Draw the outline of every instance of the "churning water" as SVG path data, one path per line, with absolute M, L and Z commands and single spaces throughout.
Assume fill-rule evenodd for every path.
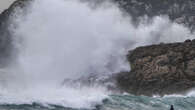
M 26 10 L 27 12 L 23 13 L 22 9 L 18 8 L 15 13 L 11 21 L 16 27 L 9 27 L 14 37 L 15 55 L 15 59 L 10 66 L 1 70 L 0 97 L 0 109 L 7 110 L 46 110 L 50 109 L 55 110 L 88 109 L 117 110 L 164 110 L 168 109 L 170 104 L 174 104 L 180 110 L 187 108 L 191 110 L 195 107 L 195 99 L 193 95 L 180 97 L 176 96 L 164 97 L 165 98 L 127 95 L 120 94 L 116 95 L 101 85 L 89 86 L 82 84 L 76 87 L 71 85 L 61 84 L 66 79 L 73 80 L 91 74 L 98 74 L 100 79 L 107 75 L 113 74 L 122 71 L 130 70 L 130 67 L 126 59 L 126 55 L 129 50 L 139 46 L 164 42 L 171 42 L 182 41 L 186 39 L 190 39 L 195 38 L 188 28 L 170 21 L 167 16 L 157 16 L 150 20 L 147 17 L 143 18 L 138 26 L 134 26 L 131 20 L 131 17 L 126 15 L 113 3 L 107 2 L 93 6 L 93 1 L 87 2 L 82 2 L 78 0 L 33 0 Z

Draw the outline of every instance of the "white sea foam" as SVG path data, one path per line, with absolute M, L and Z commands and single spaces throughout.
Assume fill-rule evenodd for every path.
M 87 88 L 89 87 L 75 88 L 68 87 L 56 88 L 46 87 L 40 86 L 42 87 L 27 88 L 19 90 L 7 91 L 6 90 L 2 91 L 1 90 L 0 100 L 0 104 L 12 104 L 16 105 L 25 104 L 31 104 L 36 103 L 46 107 L 50 107 L 50 105 L 56 105 L 73 108 L 92 108 L 96 106 L 94 105 L 100 104 L 102 103 L 102 99 L 107 98 L 108 94 L 104 88 L 99 87 Z

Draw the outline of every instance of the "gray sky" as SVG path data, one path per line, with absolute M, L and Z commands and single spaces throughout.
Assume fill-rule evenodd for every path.
M 13 1 L 16 1 L 14 0 L 0 0 L 0 12 L 1 12 L 5 9 L 9 7 Z

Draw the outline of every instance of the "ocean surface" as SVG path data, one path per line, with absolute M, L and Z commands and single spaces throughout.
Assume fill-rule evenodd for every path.
M 109 97 L 103 100 L 102 99 L 102 104 L 96 105 L 94 107 L 90 108 L 72 108 L 68 107 L 68 108 L 61 105 L 51 105 L 53 104 L 44 105 L 35 102 L 31 104 L 18 104 L 20 105 L 12 104 L 4 104 L 0 105 L 0 110 L 168 110 L 170 109 L 170 105 L 174 105 L 175 110 L 195 110 L 195 97 L 193 96 L 180 96 L 172 95 L 174 96 L 156 97 L 137 96 L 131 95 L 110 95 Z

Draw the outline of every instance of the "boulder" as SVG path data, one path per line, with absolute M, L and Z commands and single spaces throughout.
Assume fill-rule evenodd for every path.
M 181 43 L 162 44 L 149 46 L 139 47 L 134 50 L 130 51 L 127 57 L 131 67 L 131 71 L 129 72 L 124 72 L 117 75 L 117 84 L 122 90 L 138 95 L 146 95 L 150 96 L 155 94 L 157 95 L 161 95 L 177 93 L 184 93 L 191 89 L 195 86 L 195 40 L 191 41 L 192 40 L 186 40 L 185 42 Z

